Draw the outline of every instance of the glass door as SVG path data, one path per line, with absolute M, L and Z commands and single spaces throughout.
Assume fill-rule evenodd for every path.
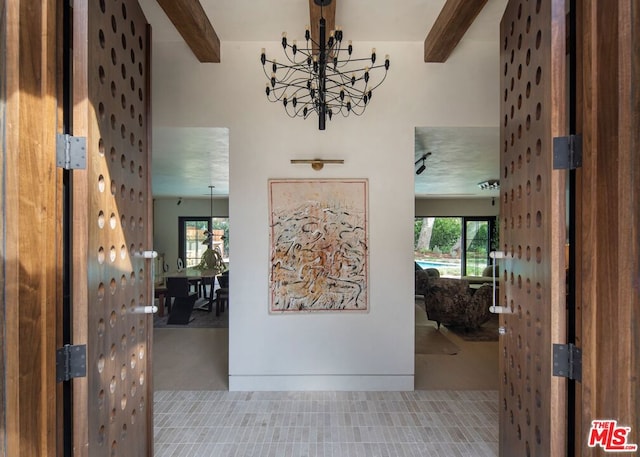
M 226 266 L 229 262 L 229 220 L 225 217 L 179 217 L 178 243 L 179 243 L 178 255 L 183 261 L 185 267 L 188 268 L 194 267 L 201 263 L 203 254 L 209 246 L 207 239 L 211 244 L 211 248 L 218 251 L 223 259 Z M 213 236 L 208 238 L 207 232 L 211 232 Z
M 462 260 L 463 269 L 462 276 L 483 276 L 483 272 L 486 267 L 490 265 L 489 258 L 489 253 L 491 249 L 494 224 L 495 218 L 464 218 L 463 231 L 462 239 L 464 240 L 463 261 Z
M 194 267 L 200 263 L 203 254 L 208 246 L 204 243 L 207 238 L 206 232 L 211 230 L 211 218 L 207 217 L 179 217 L 179 257 L 183 259 L 184 265 L 187 268 Z

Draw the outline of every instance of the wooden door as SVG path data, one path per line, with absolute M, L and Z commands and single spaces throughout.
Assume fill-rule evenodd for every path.
M 60 82 L 59 78 L 60 62 L 57 48 L 60 31 L 59 2 L 55 0 L 2 0 L 0 4 L 0 163 L 0 220 L 0 260 L 0 417 L 0 456 L 30 457 L 56 455 L 59 444 L 57 426 L 60 388 L 56 381 L 55 349 L 62 341 L 55 325 L 62 298 L 61 278 L 62 274 L 61 241 L 62 170 L 56 167 L 55 134 L 61 131 L 59 99 Z
M 582 348 L 583 360 L 582 382 L 578 386 L 576 456 L 640 455 L 640 46 L 640 4 L 637 0 L 597 1 L 576 1 L 579 34 L 577 71 L 579 83 L 577 132 L 583 135 L 583 165 L 577 172 L 576 291 L 579 330 L 576 344 Z M 608 442 L 606 438 L 595 440 L 589 445 L 592 421 L 616 420 L 617 426 L 630 429 L 624 441 Z
M 73 312 L 73 336 L 75 344 L 87 343 L 87 378 L 74 380 L 73 417 L 73 439 L 75 456 L 151 456 L 153 452 L 151 363 L 152 315 L 139 313 L 141 309 L 153 302 L 151 261 L 142 257 L 152 244 L 149 135 L 150 59 L 150 30 L 138 2 L 123 0 L 90 0 L 74 3 L 73 134 L 87 137 L 87 169 L 73 172 L 72 193 L 73 228 L 72 246 Z
M 558 457 L 565 455 L 566 425 L 566 380 L 552 376 L 552 344 L 565 342 L 565 179 L 566 171 L 553 170 L 553 137 L 565 135 L 565 0 L 509 0 L 501 24 L 501 197 L 500 234 L 501 246 L 507 257 L 500 262 L 500 301 L 512 312 L 500 316 L 500 323 L 505 332 L 500 338 L 500 455 L 505 457 L 522 456 Z

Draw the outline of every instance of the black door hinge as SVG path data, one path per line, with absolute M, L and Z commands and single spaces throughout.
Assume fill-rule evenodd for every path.
M 572 380 L 581 381 L 582 371 L 582 356 L 581 349 L 571 343 L 569 344 L 553 344 L 553 376 L 564 377 Z
M 56 378 L 57 382 L 61 382 L 68 381 L 74 378 L 81 377 L 86 377 L 86 345 L 71 345 L 67 344 L 56 351 Z
M 566 169 L 573 170 L 582 166 L 582 139 L 581 135 L 568 135 L 570 136 L 558 137 L 553 138 L 553 169 Z

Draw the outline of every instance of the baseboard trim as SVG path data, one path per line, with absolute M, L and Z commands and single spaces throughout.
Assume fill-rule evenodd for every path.
M 236 391 L 414 391 L 414 375 L 397 375 L 393 376 L 383 375 L 282 375 L 262 376 L 258 375 L 229 375 L 229 391 Z

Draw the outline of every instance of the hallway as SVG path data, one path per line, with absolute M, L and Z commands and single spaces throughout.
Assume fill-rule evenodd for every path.
M 154 385 L 155 389 L 154 442 L 156 457 L 215 457 L 219 456 L 250 457 L 388 457 L 496 457 L 498 453 L 498 342 L 468 342 L 443 327 L 442 331 L 461 349 L 457 355 L 416 354 L 414 392 L 228 392 L 228 328 L 159 328 L 154 331 Z M 416 299 L 416 326 L 436 326 L 427 317 L 420 300 Z
M 498 395 L 496 391 L 425 391 L 403 392 L 236 392 L 214 391 L 156 391 L 155 396 L 155 425 L 154 436 L 156 457 L 182 456 L 197 457 L 233 456 L 314 457 L 427 457 L 431 456 L 454 457 L 494 457 L 498 455 Z

